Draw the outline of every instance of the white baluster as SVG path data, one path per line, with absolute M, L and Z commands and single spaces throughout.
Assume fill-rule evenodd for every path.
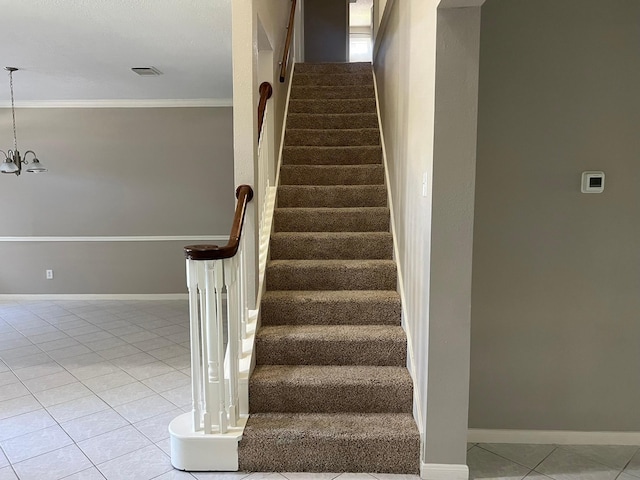
M 216 314 L 212 310 L 210 290 L 212 283 L 209 278 L 210 272 L 210 262 L 197 262 L 199 267 L 198 270 L 198 282 L 200 294 L 201 324 L 202 339 L 201 346 L 201 354 L 203 369 L 202 376 L 203 426 L 205 435 L 212 433 L 212 403 L 211 399 L 212 367 L 211 355 L 212 347 L 211 328 L 212 314 Z
M 224 338 L 224 332 L 222 298 L 222 291 L 224 284 L 224 278 L 223 261 L 215 261 L 213 289 L 208 291 L 213 291 L 215 296 L 215 300 L 216 320 L 215 327 L 217 331 L 217 366 L 218 390 L 217 394 L 218 404 L 219 427 L 220 433 L 226 433 L 228 427 L 226 405 L 224 359 L 225 353 L 223 340 Z
M 192 402 L 192 407 L 193 425 L 194 431 L 198 431 L 202 429 L 201 423 L 202 381 L 202 360 L 200 356 L 201 349 L 200 342 L 200 318 L 198 306 L 198 285 L 197 262 L 190 260 L 186 260 L 187 278 L 187 284 L 189 296 L 190 333 L 191 355 Z
M 225 267 L 225 281 L 227 296 L 228 353 L 229 369 L 229 420 L 232 427 L 237 426 L 238 412 L 238 381 L 239 359 L 238 355 L 239 337 L 239 330 L 238 326 L 239 318 L 237 306 L 238 289 L 237 280 L 237 255 L 229 259 L 224 259 Z
M 245 241 L 244 234 L 241 238 L 237 255 L 238 258 L 236 267 L 239 275 L 238 282 L 239 295 L 238 296 L 239 308 L 238 312 L 241 331 L 240 334 L 242 340 L 248 338 L 248 331 L 247 320 L 248 318 L 246 304 L 246 281 L 244 245 Z M 241 354 L 245 353 L 241 346 Z

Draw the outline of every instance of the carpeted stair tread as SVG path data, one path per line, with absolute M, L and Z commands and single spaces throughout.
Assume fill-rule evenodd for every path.
M 397 286 L 397 269 L 394 261 L 390 260 L 272 260 L 267 264 L 266 273 L 266 284 L 268 290 L 395 290 Z
M 346 260 L 369 259 L 393 259 L 393 241 L 392 234 L 388 232 L 279 232 L 272 234 L 270 248 L 272 260 L 285 259 L 342 259 Z
M 286 290 L 284 291 L 266 291 L 262 299 L 261 310 L 261 320 L 263 326 L 274 325 L 389 325 L 398 326 L 401 322 L 401 304 L 399 294 L 394 290 L 345 290 L 329 291 L 325 290 L 309 291 Z
M 305 85 L 292 86 L 291 93 L 291 99 L 345 99 L 368 98 L 375 98 L 375 92 L 373 84 L 363 86 L 359 85 L 321 86 L 303 86 Z
M 381 146 L 373 145 L 366 146 L 342 146 L 338 147 L 316 146 L 285 146 L 283 150 L 283 164 L 310 165 L 342 165 L 365 164 L 382 164 L 382 151 Z
M 277 206 L 281 208 L 292 207 L 328 207 L 332 208 L 349 207 L 383 207 L 387 205 L 387 193 L 384 185 L 334 185 L 328 186 L 306 185 L 302 186 L 296 185 L 281 185 L 278 190 Z
M 351 146 L 374 145 L 380 145 L 380 136 L 378 128 L 331 129 L 296 129 L 288 128 L 285 137 L 285 145 L 320 146 Z
M 345 231 L 356 232 L 379 231 L 389 231 L 390 221 L 390 210 L 386 207 L 360 207 L 356 208 L 276 208 L 274 212 L 274 232 L 292 232 L 296 231 L 311 232 L 332 232 Z
M 282 165 L 280 172 L 280 183 L 283 185 L 369 185 L 384 184 L 384 167 L 381 165 Z
M 411 378 L 406 368 L 394 366 L 362 366 L 272 365 L 258 365 L 255 369 L 249 381 L 249 387 L 252 393 L 249 400 L 250 412 L 335 413 L 342 412 L 377 413 L 408 413 L 412 411 L 413 387 Z
M 357 62 L 335 63 L 314 63 L 303 62 L 295 64 L 295 74 L 322 73 L 372 73 L 372 66 L 371 62 Z
M 258 332 L 256 338 L 256 361 L 258 365 L 357 365 L 406 366 L 406 337 L 402 326 L 370 325 L 280 325 L 263 327 Z
M 351 413 L 321 414 L 260 413 L 250 416 L 239 446 L 240 471 L 332 472 L 357 472 L 417 474 L 419 470 L 420 446 L 420 437 L 412 415 L 391 413 L 377 414 L 357 414 Z
M 326 114 L 297 113 L 288 115 L 287 125 L 287 129 L 346 129 L 369 128 L 378 128 L 378 122 L 377 115 L 373 113 Z
M 292 82 L 293 86 L 343 86 L 348 85 L 369 86 L 373 85 L 373 75 L 371 71 L 367 72 L 359 73 L 306 73 L 294 74 Z
M 359 99 L 291 99 L 289 102 L 289 112 L 294 113 L 323 114 L 343 114 L 366 113 L 376 113 L 376 103 L 374 98 L 361 98 Z

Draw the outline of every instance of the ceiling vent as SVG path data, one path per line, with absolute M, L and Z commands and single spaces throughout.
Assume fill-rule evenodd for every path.
M 137 74 L 141 76 L 157 76 L 162 75 L 162 72 L 152 66 L 153 67 L 133 67 L 131 70 Z

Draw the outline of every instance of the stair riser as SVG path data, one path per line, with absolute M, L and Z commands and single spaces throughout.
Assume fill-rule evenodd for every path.
M 265 382 L 257 381 L 251 378 L 249 388 L 251 392 L 248 409 L 252 412 L 327 413 L 354 412 L 359 413 L 408 413 L 412 412 L 413 391 L 411 382 L 397 383 L 390 385 L 373 382 L 366 384 L 347 385 L 322 383 L 301 385 L 285 381 L 279 382 Z
M 401 305 L 399 299 L 394 300 L 358 302 L 320 302 L 298 301 L 287 299 L 271 299 L 265 298 L 261 305 L 261 320 L 263 326 L 274 325 L 400 325 L 401 319 Z
M 280 176 L 280 181 L 281 185 L 379 185 L 384 184 L 384 169 L 382 165 L 344 166 L 305 166 L 285 165 L 281 167 Z
M 344 186 L 295 186 L 283 185 L 278 188 L 278 208 L 307 207 L 328 207 L 332 208 L 353 207 L 383 207 L 387 205 L 387 196 L 384 185 Z
M 349 63 L 297 63 L 295 66 L 295 74 L 308 74 L 312 73 L 319 74 L 335 74 L 358 73 L 371 74 L 372 70 L 372 64 L 369 62 L 351 62 Z
M 290 114 L 287 120 L 287 129 L 347 129 L 370 128 L 379 128 L 377 117 L 374 113 L 364 113 L 362 114 Z
M 373 211 L 334 209 L 329 210 L 323 209 L 315 210 L 299 209 L 276 209 L 274 216 L 274 231 L 279 232 L 350 232 L 389 231 L 390 211 L 386 208 L 380 208 Z
M 329 129 L 325 130 L 317 129 L 288 129 L 285 136 L 285 145 L 292 146 L 298 145 L 307 146 L 351 146 L 380 145 L 380 135 L 378 129 Z
M 393 240 L 390 233 L 371 234 L 367 235 L 362 233 L 358 235 L 340 236 L 325 236 L 276 234 L 272 236 L 270 247 L 271 260 L 286 259 L 385 259 L 391 260 L 393 256 Z
M 265 339 L 258 336 L 256 340 L 256 359 L 258 365 L 270 364 L 287 365 L 359 365 L 382 366 L 406 366 L 406 339 L 399 341 L 386 340 L 370 341 L 323 341 L 284 339 Z
M 397 273 L 395 265 L 391 263 L 385 263 L 374 267 L 364 266 L 328 266 L 290 267 L 286 265 L 269 265 L 266 272 L 267 290 L 395 290 L 397 286 Z
M 313 438 L 297 437 L 289 439 L 266 439 L 262 441 L 243 439 L 239 444 L 240 471 L 275 472 L 354 472 L 402 474 L 419 474 L 420 443 L 419 439 L 377 439 L 325 438 L 321 439 Z M 260 452 L 254 454 L 248 452 Z
M 293 76 L 293 86 L 373 86 L 373 76 L 371 72 L 368 73 L 358 74 L 359 73 L 351 74 L 297 74 Z
M 376 113 L 375 99 L 357 99 L 355 100 L 290 100 L 289 105 L 289 113 L 322 114 L 345 114 Z
M 332 86 L 328 87 L 324 86 L 293 86 L 291 92 L 291 99 L 346 99 L 369 98 L 375 98 L 375 92 L 372 84 L 364 86 L 355 85 L 353 86 Z
M 283 152 L 283 164 L 288 165 L 351 165 L 374 164 L 382 164 L 382 150 L 380 146 L 372 146 L 341 148 L 285 146 Z

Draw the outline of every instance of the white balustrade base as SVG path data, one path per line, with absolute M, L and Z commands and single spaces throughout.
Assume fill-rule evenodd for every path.
M 177 417 L 170 423 L 169 428 L 171 443 L 171 463 L 176 469 L 190 471 L 238 471 L 238 445 L 248 418 L 247 416 L 241 416 L 237 427 L 230 427 L 226 434 L 211 434 L 205 435 L 202 431 L 198 432 L 193 431 L 192 413 L 186 413 Z

